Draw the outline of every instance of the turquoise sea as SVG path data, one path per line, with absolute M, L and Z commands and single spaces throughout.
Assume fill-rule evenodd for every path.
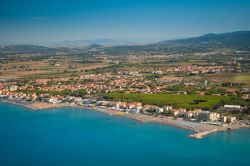
M 0 103 L 0 166 L 47 166 L 51 165 L 70 166 L 97 166 L 101 165 L 114 166 L 145 166 L 193 166 L 198 165 L 209 166 L 213 165 L 226 166 L 246 166 L 250 165 L 250 129 L 241 129 L 236 131 L 215 133 L 199 140 L 189 138 L 188 135 L 193 132 L 157 124 L 143 124 L 136 121 L 120 117 L 111 116 L 94 111 L 71 108 L 62 108 L 39 111 L 32 111 L 26 108 L 4 103 Z

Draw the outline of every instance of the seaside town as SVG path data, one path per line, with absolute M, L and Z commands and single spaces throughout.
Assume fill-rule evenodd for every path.
M 0 166 L 132 166 L 245 166 L 250 165 L 250 0 L 57 0 L 1 0 L 0 11 Z
M 209 133 L 234 129 L 250 127 L 250 88 L 249 47 L 240 47 L 236 44 L 228 45 L 223 45 L 219 43 L 204 44 L 203 42 L 195 44 L 191 43 L 173 43 L 158 43 L 142 45 L 136 45 L 108 46 L 95 44 L 84 47 L 48 47 L 24 45 L 18 46 L 0 46 L 1 59 L 0 64 L 0 100 L 28 107 L 35 110 L 59 107 L 77 107 L 99 111 L 112 115 L 122 116 L 144 122 L 154 122 L 192 130 L 196 133 L 190 137 L 200 138 Z M 203 40 L 204 36 L 196 37 Z M 235 32 L 236 36 L 242 34 Z
M 129 117 L 144 122 L 150 121 L 164 123 L 183 128 L 190 129 L 196 131 L 199 135 L 191 135 L 196 138 L 201 138 L 202 136 L 212 132 L 250 126 L 249 102 L 250 96 L 250 88 L 245 88 L 243 83 L 238 83 L 226 82 L 218 83 L 202 79 L 196 78 L 196 76 L 206 73 L 212 73 L 214 74 L 234 70 L 232 68 L 221 66 L 200 66 L 191 65 L 187 66 L 156 68 L 150 72 L 144 69 L 140 70 L 132 68 L 128 70 L 122 69 L 114 73 L 110 72 L 97 73 L 93 74 L 82 74 L 74 76 L 64 77 L 24 79 L 16 80 L 8 80 L 0 82 L 0 97 L 2 101 L 6 101 L 36 109 L 40 109 L 64 106 L 74 106 L 93 109 L 114 115 Z M 164 75 L 167 73 L 189 75 L 189 77 Z M 169 99 L 174 97 L 174 100 Z

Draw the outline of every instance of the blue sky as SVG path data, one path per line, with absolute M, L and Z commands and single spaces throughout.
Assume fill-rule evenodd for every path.
M 0 11 L 0 43 L 28 43 L 51 42 L 67 40 L 75 40 L 101 38 L 111 38 L 120 40 L 137 41 L 154 41 L 166 39 L 172 39 L 192 36 L 196 36 L 212 32 L 217 33 L 244 30 L 250 30 L 250 0 L 1 0 Z

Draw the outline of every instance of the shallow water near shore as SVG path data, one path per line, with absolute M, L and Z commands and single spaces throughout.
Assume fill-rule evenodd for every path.
M 27 108 L 5 103 L 0 103 L 0 165 L 7 166 L 23 165 L 27 166 L 32 165 L 40 166 L 47 165 L 58 165 L 62 166 L 75 165 L 107 165 L 111 166 L 130 165 L 193 165 L 223 165 L 227 166 L 240 165 L 249 165 L 250 161 L 250 129 L 244 129 L 228 132 L 219 132 L 211 134 L 200 140 L 194 139 L 187 137 L 193 132 L 186 130 L 163 125 L 150 123 L 140 123 L 134 120 L 128 119 L 122 117 L 110 116 L 99 112 L 74 108 L 61 108 L 38 111 L 32 111 Z

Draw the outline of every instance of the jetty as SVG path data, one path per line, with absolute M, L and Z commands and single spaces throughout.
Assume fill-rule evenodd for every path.
M 211 133 L 216 132 L 219 130 L 217 129 L 212 129 L 214 130 L 200 132 L 193 134 L 192 134 L 188 137 L 200 139 L 207 135 Z

